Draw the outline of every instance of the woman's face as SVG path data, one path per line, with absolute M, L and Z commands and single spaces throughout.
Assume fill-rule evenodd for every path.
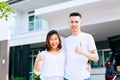
M 57 48 L 59 44 L 59 39 L 57 35 L 58 34 L 55 34 L 51 35 L 49 42 L 52 49 L 57 49 Z

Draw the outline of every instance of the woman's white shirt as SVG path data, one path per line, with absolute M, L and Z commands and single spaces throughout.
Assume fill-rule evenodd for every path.
M 54 76 L 58 77 L 56 76 L 60 77 L 63 77 L 64 76 L 64 72 L 65 60 L 65 56 L 63 55 L 65 55 L 63 51 L 61 50 L 60 49 L 59 53 L 50 53 L 47 51 L 43 51 L 39 54 L 43 55 L 44 58 L 45 59 L 39 62 L 40 70 L 40 78 L 49 77 L 56 77 Z

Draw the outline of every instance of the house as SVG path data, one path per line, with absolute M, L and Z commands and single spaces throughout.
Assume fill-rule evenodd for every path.
M 92 72 L 91 70 L 91 75 L 93 79 L 94 80 L 105 80 L 105 63 L 109 58 L 112 53 L 109 47 L 109 42 L 108 44 L 107 38 L 110 36 L 118 35 L 119 34 L 120 26 L 119 28 L 120 22 L 120 8 L 119 10 L 120 4 L 119 6 L 120 1 L 118 0 L 67 0 L 51 0 L 53 1 L 47 0 L 9 0 L 12 7 L 15 11 L 16 18 L 15 20 L 15 24 L 11 26 L 10 27 L 10 33 L 11 31 L 9 46 L 10 44 L 9 63 L 9 78 L 14 77 L 24 77 L 28 80 L 33 80 L 31 76 L 33 72 L 33 69 L 34 61 L 39 50 L 41 51 L 44 50 L 44 44 L 47 32 L 52 29 L 58 30 L 58 31 L 63 38 L 64 38 L 70 35 L 71 33 L 69 29 L 68 21 L 68 17 L 71 12 L 79 12 L 82 14 L 84 23 L 81 29 L 85 32 L 91 33 L 94 37 L 98 51 L 99 55 L 99 61 L 97 62 L 91 62 Z

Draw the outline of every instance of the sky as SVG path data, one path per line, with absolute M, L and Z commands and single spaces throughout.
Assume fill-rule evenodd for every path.
M 9 1 L 7 0 L 0 0 L 1 1 Z

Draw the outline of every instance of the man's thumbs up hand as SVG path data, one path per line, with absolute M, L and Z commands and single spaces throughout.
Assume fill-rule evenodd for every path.
M 82 43 L 80 41 L 80 46 L 76 46 L 75 49 L 75 51 L 77 54 L 84 55 L 85 53 L 83 49 Z

